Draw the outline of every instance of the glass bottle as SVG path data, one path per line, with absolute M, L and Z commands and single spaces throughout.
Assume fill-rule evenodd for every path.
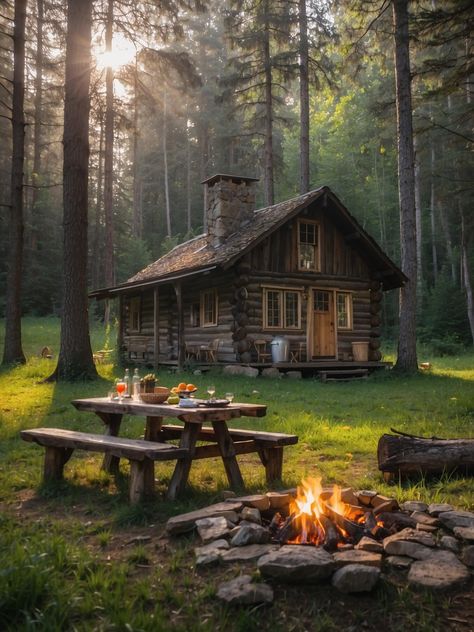
M 137 402 L 140 401 L 140 379 L 141 379 L 139 375 L 138 368 L 134 368 L 134 373 L 132 379 L 132 396 L 133 400 Z
M 125 369 L 125 374 L 123 379 L 123 383 L 124 381 L 126 385 L 126 388 L 124 396 L 126 397 L 130 397 L 131 395 L 131 382 L 129 368 Z

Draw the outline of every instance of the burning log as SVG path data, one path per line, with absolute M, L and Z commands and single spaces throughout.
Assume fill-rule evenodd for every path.
M 336 528 L 331 520 L 325 515 L 320 515 L 319 520 L 324 530 L 324 540 L 323 547 L 328 551 L 335 551 L 338 545 L 342 540 L 340 532 Z
M 377 453 L 379 470 L 383 471 L 385 480 L 389 481 L 396 476 L 425 475 L 433 475 L 456 471 L 468 473 L 474 472 L 474 439 L 441 439 L 436 437 L 426 438 L 408 434 L 392 429 L 394 435 L 384 434 L 379 440 Z
M 363 536 L 365 531 L 365 527 L 346 518 L 342 515 L 336 512 L 331 506 L 324 502 L 324 510 L 326 514 L 332 519 L 335 524 L 343 530 L 343 532 L 347 533 L 351 540 L 358 542 Z

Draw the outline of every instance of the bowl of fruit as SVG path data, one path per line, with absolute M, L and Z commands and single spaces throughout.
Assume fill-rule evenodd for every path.
M 181 398 L 189 398 L 197 391 L 197 387 L 191 383 L 186 383 L 182 382 L 176 386 L 171 389 L 171 392 L 177 394 Z

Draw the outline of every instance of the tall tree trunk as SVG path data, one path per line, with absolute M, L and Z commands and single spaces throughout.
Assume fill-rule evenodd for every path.
M 400 215 L 401 268 L 408 280 L 400 291 L 400 319 L 397 361 L 395 367 L 398 371 L 411 372 L 418 371 L 416 348 L 416 276 L 417 272 L 416 249 L 416 231 L 414 165 L 411 89 L 408 18 L 408 0 L 392 0 L 394 32 L 398 147 L 398 171 Z
M 104 212 L 105 234 L 105 283 L 107 287 L 113 286 L 115 281 L 114 264 L 114 248 L 115 244 L 113 214 L 113 168 L 114 146 L 114 72 L 112 66 L 108 65 L 106 69 L 106 96 L 105 129 L 104 172 Z M 113 0 L 108 0 L 107 9 L 106 32 L 105 36 L 106 52 L 110 54 L 112 50 L 114 7 Z M 110 315 L 110 302 L 106 301 L 104 320 L 105 327 L 109 323 Z
M 267 206 L 274 204 L 274 178 L 273 155 L 273 109 L 272 86 L 272 74 L 270 50 L 269 2 L 269 0 L 265 0 L 264 5 L 264 18 L 265 22 L 264 33 L 264 56 L 265 94 L 264 98 L 265 102 L 265 120 L 264 143 L 264 181 L 265 201 Z
M 447 256 L 450 266 L 452 284 L 456 284 L 457 280 L 456 262 L 453 247 L 449 222 L 446 211 L 445 207 L 441 200 L 438 200 L 438 205 L 439 215 L 443 232 L 444 237 L 446 244 Z
M 60 350 L 57 367 L 50 379 L 70 381 L 97 377 L 97 373 L 93 361 L 89 333 L 87 285 L 87 262 L 88 248 L 87 243 L 88 201 L 89 124 L 90 94 L 92 0 L 69 0 L 68 7 L 66 45 L 64 125 L 63 146 L 63 214 L 64 236 L 63 273 L 64 283 Z
M 461 257 L 464 289 L 466 294 L 467 312 L 470 328 L 472 340 L 474 344 L 474 298 L 469 266 L 468 252 L 470 252 L 466 227 L 466 223 L 464 211 L 460 207 L 461 219 Z
M 99 124 L 100 128 L 99 135 L 98 161 L 97 170 L 96 200 L 95 211 L 95 226 L 93 243 L 92 248 L 92 268 L 93 287 L 96 288 L 100 286 L 101 282 L 101 272 L 103 259 L 101 251 L 102 229 L 103 175 L 104 129 L 104 118 L 102 108 L 99 109 Z
M 37 239 L 37 228 L 39 224 L 38 215 L 40 210 L 38 205 L 39 187 L 41 181 L 42 161 L 41 163 L 42 137 L 43 81 L 43 59 L 44 55 L 43 48 L 44 3 L 44 0 L 37 0 L 37 37 L 35 61 L 35 87 L 34 110 L 33 164 L 32 183 L 32 194 L 31 205 L 33 216 L 33 221 L 31 222 L 32 240 L 32 246 L 36 249 Z
M 165 88 L 163 96 L 163 123 L 162 134 L 164 169 L 165 200 L 166 210 L 166 217 L 167 233 L 168 237 L 171 237 L 171 211 L 170 207 L 169 184 L 168 164 L 167 143 L 167 93 Z
M 138 74 L 137 55 L 135 55 L 134 82 L 134 102 L 133 125 L 133 219 L 132 228 L 134 237 L 141 239 L 143 228 L 142 207 L 141 203 L 142 199 L 141 193 L 142 189 L 141 179 L 139 173 L 139 143 L 138 120 Z
M 299 46 L 300 68 L 299 76 L 300 86 L 300 193 L 303 194 L 309 191 L 310 185 L 309 146 L 309 69 L 308 30 L 306 6 L 306 0 L 299 0 Z
M 433 142 L 431 139 L 431 145 L 430 158 L 431 162 L 430 193 L 430 217 L 431 239 L 431 248 L 433 272 L 433 279 L 435 286 L 438 278 L 438 261 L 437 248 L 436 219 L 435 217 L 436 201 L 435 170 L 436 154 Z
M 6 365 L 13 363 L 25 363 L 25 356 L 22 349 L 21 330 L 21 291 L 22 281 L 24 224 L 23 219 L 23 181 L 24 159 L 25 125 L 24 117 L 25 35 L 26 10 L 27 0 L 15 0 L 13 44 L 14 50 L 13 89 L 12 106 L 12 147 L 10 207 L 8 265 L 6 281 L 5 334 L 3 358 L 2 363 Z
M 420 148 L 419 138 L 417 134 L 414 135 L 414 144 L 415 170 L 414 174 L 415 182 L 415 202 L 416 224 L 416 242 L 417 264 L 417 290 L 420 297 L 421 295 L 423 278 L 422 267 L 422 219 L 421 196 L 421 171 Z
M 187 121 L 186 130 L 186 188 L 187 206 L 186 211 L 187 225 L 187 229 L 188 235 L 192 228 L 191 205 L 191 148 L 190 133 L 188 124 L 189 116 L 189 108 L 187 103 L 186 106 L 186 123 Z

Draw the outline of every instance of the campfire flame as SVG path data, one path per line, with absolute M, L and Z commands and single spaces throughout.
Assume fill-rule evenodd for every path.
M 346 543 L 353 543 L 358 541 L 368 526 L 368 522 L 372 521 L 376 525 L 372 513 L 361 507 L 352 505 L 343 501 L 341 496 L 342 490 L 336 484 L 331 491 L 323 488 L 321 482 L 321 477 L 308 477 L 298 486 L 296 496 L 289 506 L 289 516 L 281 526 L 278 539 L 290 544 L 309 544 L 333 549 Z

